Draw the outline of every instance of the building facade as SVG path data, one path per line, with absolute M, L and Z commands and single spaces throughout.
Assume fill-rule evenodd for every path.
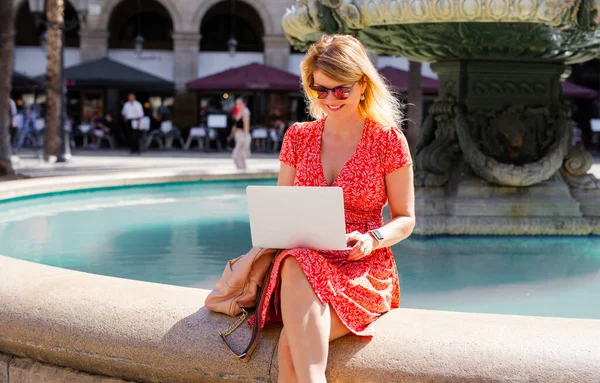
M 65 19 L 75 27 L 66 34 L 65 66 L 69 67 L 84 62 L 106 57 L 174 82 L 177 90 L 182 91 L 189 80 L 218 72 L 229 68 L 256 62 L 265 64 L 298 74 L 302 53 L 293 51 L 284 35 L 281 19 L 293 0 L 202 0 L 197 1 L 181 0 L 91 0 L 91 7 L 85 23 L 79 21 L 72 5 L 67 0 Z M 46 64 L 45 53 L 40 48 L 40 39 L 44 32 L 43 27 L 36 27 L 26 0 L 14 0 L 16 32 L 14 66 L 16 71 L 32 76 L 44 73 Z M 380 57 L 377 66 L 391 65 L 407 69 L 408 61 L 400 58 Z M 228 52 L 227 43 L 233 32 L 238 43 L 236 54 L 232 57 Z M 144 38 L 143 50 L 140 54 L 134 49 L 135 39 L 139 34 Z M 428 66 L 424 66 L 424 75 L 433 75 Z

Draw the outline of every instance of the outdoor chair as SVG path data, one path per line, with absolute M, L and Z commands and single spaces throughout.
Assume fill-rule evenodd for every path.
M 38 142 L 36 142 L 36 146 L 38 147 L 42 147 L 44 146 L 46 131 L 45 119 L 41 118 L 37 118 L 35 121 L 34 126 L 35 131 L 36 130 L 37 134 Z
M 207 148 L 210 148 L 210 142 L 215 141 L 217 150 L 219 152 L 223 150 L 222 145 L 220 140 L 216 129 L 212 128 L 211 127 L 208 131 Z
M 177 140 L 182 148 L 184 148 L 184 142 L 180 130 L 173 126 L 171 121 L 162 121 L 159 129 L 154 131 L 149 134 L 145 145 L 149 148 L 154 140 L 158 145 L 161 150 L 165 146 L 167 150 L 171 148 L 174 140 Z
M 43 147 L 44 140 L 40 132 L 45 131 L 45 123 L 43 119 L 39 119 L 34 121 L 32 125 L 30 120 L 25 120 L 22 115 L 18 115 L 22 118 L 19 119 L 22 121 L 17 135 L 18 137 L 16 147 L 18 149 L 20 149 L 28 144 L 33 148 L 37 149 L 38 148 Z
M 207 135 L 207 131 L 205 127 L 191 127 L 189 134 L 184 146 L 184 150 L 189 150 L 193 142 L 196 141 L 200 150 L 204 150 Z
M 13 125 L 16 129 L 16 133 L 14 137 L 11 137 L 11 146 L 16 147 L 18 143 L 18 138 L 22 131 L 23 125 L 23 116 L 22 114 L 18 114 L 13 117 L 13 122 L 12 120 Z
M 75 136 L 78 137 L 82 137 L 83 140 L 82 147 L 87 148 L 89 145 L 89 139 L 93 137 L 94 135 L 94 130 L 92 125 L 90 124 L 81 124 L 77 126 L 77 131 L 75 132 Z
M 145 116 L 141 119 L 141 123 L 139 128 L 140 130 L 140 140 L 139 147 L 140 145 L 140 150 L 147 150 L 148 146 L 149 145 L 143 145 L 148 142 L 148 138 L 151 133 L 150 132 L 151 125 L 151 121 L 150 117 L 146 116 Z
M 106 143 L 110 149 L 112 149 L 116 147 L 116 143 L 115 139 L 112 135 L 112 134 L 104 132 L 103 130 L 97 129 L 94 132 L 94 133 L 98 140 L 97 146 L 96 147 L 97 149 L 101 148 L 103 142 L 107 142 Z
M 270 145 L 269 150 L 274 152 L 278 151 L 281 140 L 282 141 L 280 136 L 276 129 L 270 129 L 269 132 L 269 140 L 268 140 Z
M 206 123 L 208 130 L 207 138 L 205 148 L 210 149 L 210 144 L 214 140 L 217 151 L 223 151 L 224 148 L 222 147 L 221 138 L 218 131 L 225 133 L 223 129 L 227 129 L 228 125 L 228 116 L 225 114 L 208 114 L 207 117 Z
M 256 128 L 251 131 L 251 136 L 254 143 L 254 146 L 257 151 L 265 151 L 266 149 L 266 143 L 268 136 L 268 132 L 266 128 Z

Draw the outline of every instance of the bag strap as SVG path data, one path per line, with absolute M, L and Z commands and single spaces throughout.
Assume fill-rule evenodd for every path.
M 261 321 L 264 303 L 268 289 L 272 267 L 275 260 L 279 252 L 277 252 L 266 272 L 262 285 L 258 291 L 256 297 L 256 309 L 254 315 L 254 320 L 252 334 L 249 343 L 243 352 L 238 354 L 232 347 L 226 337 L 230 335 L 245 321 L 248 313 L 245 309 L 240 307 L 242 311 L 237 321 L 225 331 L 219 332 L 219 334 L 229 349 L 243 362 L 249 362 L 251 355 L 258 344 L 260 338 L 261 328 Z

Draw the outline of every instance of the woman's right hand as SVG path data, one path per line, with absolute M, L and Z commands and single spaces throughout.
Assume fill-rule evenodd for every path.
M 352 247 L 348 256 L 348 260 L 353 261 L 357 261 L 371 254 L 375 247 L 374 239 L 368 234 L 364 234 L 357 231 L 350 232 L 346 236 L 347 242 L 347 246 Z

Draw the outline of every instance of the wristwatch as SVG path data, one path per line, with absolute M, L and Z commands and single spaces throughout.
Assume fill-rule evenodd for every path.
M 371 230 L 367 232 L 375 239 L 377 243 L 375 244 L 379 245 L 382 242 L 384 238 L 378 230 Z

